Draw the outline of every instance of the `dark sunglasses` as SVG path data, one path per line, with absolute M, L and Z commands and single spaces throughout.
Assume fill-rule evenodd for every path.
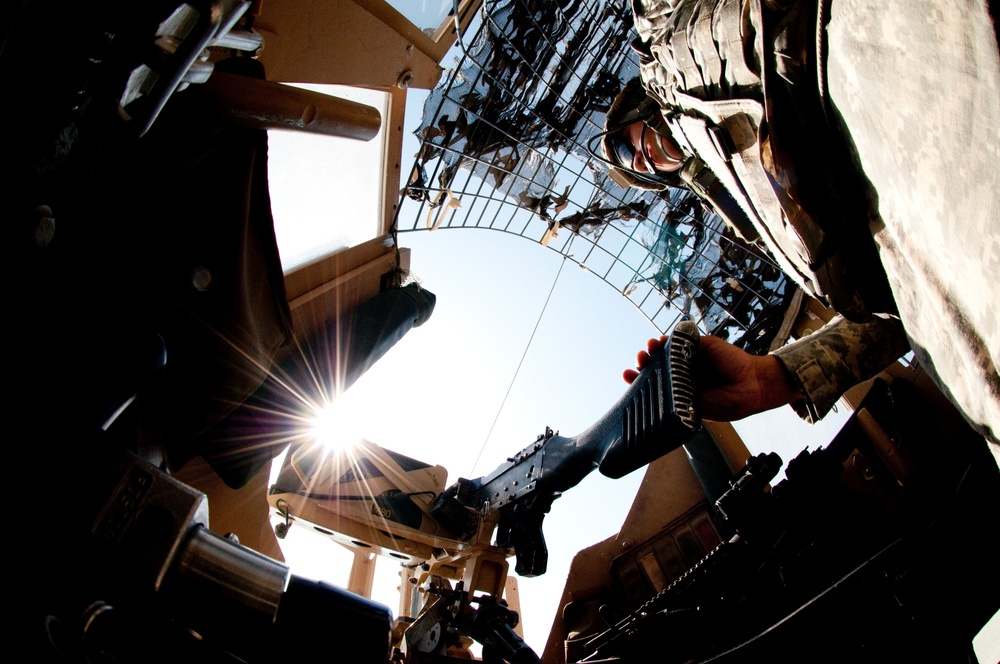
M 648 130 L 648 126 L 644 121 L 640 135 L 640 146 L 638 153 L 649 173 L 641 173 L 635 170 L 633 166 L 637 150 L 624 136 L 624 127 L 613 134 L 610 142 L 611 154 L 617 162 L 617 166 L 639 180 L 655 184 L 663 184 L 667 181 L 657 174 L 654 166 L 644 148 L 645 144 L 645 135 Z

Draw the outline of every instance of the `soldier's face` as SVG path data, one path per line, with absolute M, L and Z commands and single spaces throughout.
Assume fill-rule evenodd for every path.
M 633 147 L 632 169 L 643 174 L 669 173 L 679 170 L 683 164 L 683 154 L 673 140 L 652 130 L 642 121 L 638 121 L 626 127 L 624 131 L 625 140 Z

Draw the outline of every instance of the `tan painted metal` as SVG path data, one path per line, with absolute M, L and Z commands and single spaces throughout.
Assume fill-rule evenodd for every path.
M 203 86 L 202 90 L 219 114 L 232 123 L 253 128 L 297 131 L 322 135 L 369 141 L 377 135 L 381 127 L 381 115 L 376 108 L 345 99 L 269 81 L 264 81 L 217 71 Z
M 428 36 L 414 26 L 388 5 L 376 0 L 268 0 L 254 26 L 264 37 L 264 45 L 259 54 L 270 80 L 303 83 L 330 83 L 377 88 L 394 87 L 405 72 L 410 71 L 409 86 L 430 89 L 438 82 L 442 71 L 438 63 L 437 48 Z

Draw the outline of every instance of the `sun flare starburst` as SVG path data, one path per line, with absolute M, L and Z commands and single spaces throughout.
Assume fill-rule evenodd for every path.
M 342 394 L 330 402 L 324 404 L 317 408 L 311 419 L 309 426 L 309 434 L 316 441 L 320 443 L 332 454 L 343 451 L 357 444 L 361 437 L 361 427 L 363 423 L 359 421 L 357 416 L 358 410 L 350 405 L 350 399 L 346 398 L 346 394 Z

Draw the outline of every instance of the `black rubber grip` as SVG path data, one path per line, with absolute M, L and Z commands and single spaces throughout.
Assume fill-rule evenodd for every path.
M 701 422 L 695 407 L 695 396 L 693 376 L 693 360 L 700 335 L 694 323 L 683 321 L 673 330 L 664 348 L 651 355 L 650 362 L 645 366 L 617 406 L 606 417 L 621 419 L 616 438 L 610 442 L 599 464 L 600 473 L 617 479 L 679 447 L 689 440 L 701 428 Z

